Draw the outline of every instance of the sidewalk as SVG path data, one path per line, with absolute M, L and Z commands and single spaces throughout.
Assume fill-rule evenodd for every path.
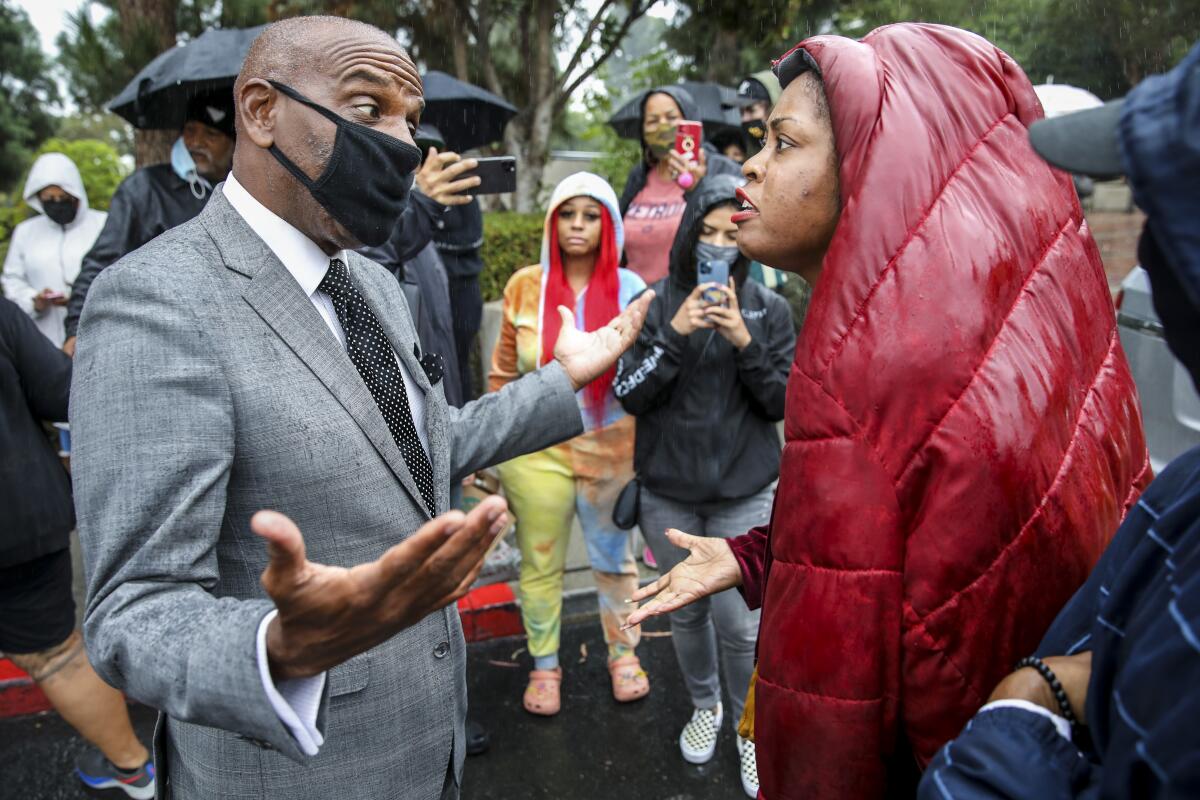
M 611 698 L 602 634 L 594 615 L 594 598 L 587 597 L 568 603 L 564 626 L 562 656 L 565 675 L 562 713 L 554 719 L 532 717 L 521 708 L 521 696 L 530 666 L 522 637 L 508 637 L 470 645 L 468 674 L 471 708 L 493 735 L 490 753 L 467 759 L 462 800 L 735 800 L 742 799 L 732 724 L 728 721 L 714 761 L 700 768 L 685 763 L 678 752 L 677 735 L 692 711 L 663 621 L 652 622 L 638 652 L 653 684 L 649 698 L 631 705 L 619 705 Z M 0 721 L 0 799 L 75 800 L 86 797 L 70 771 L 84 745 L 57 715 L 49 713 Z M 134 724 L 144 742 L 149 742 L 155 717 L 153 710 L 137 705 L 130 706 Z

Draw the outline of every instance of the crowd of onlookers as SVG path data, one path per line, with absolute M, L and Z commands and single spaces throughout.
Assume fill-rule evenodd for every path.
M 550 195 L 540 252 L 508 280 L 486 390 L 494 391 L 551 363 L 563 325 L 600 330 L 650 288 L 654 294 L 639 336 L 614 367 L 576 393 L 584 433 L 498 466 L 521 554 L 518 592 L 532 666 L 522 703 L 529 713 L 551 717 L 563 709 L 560 637 L 567 541 L 577 521 L 594 576 L 614 700 L 634 702 L 652 691 L 636 652 L 642 618 L 669 612 L 673 646 L 694 710 L 678 734 L 681 757 L 694 764 L 712 760 L 724 725 L 738 728 L 736 758 L 746 794 L 766 798 L 873 796 L 1186 796 L 1200 791 L 1199 751 L 1190 730 L 1200 653 L 1200 600 L 1195 569 L 1197 458 L 1189 452 L 1151 483 L 1134 387 L 1120 348 L 1103 270 L 1067 173 L 1126 177 L 1148 219 L 1138 256 L 1152 280 L 1168 343 L 1196 380 L 1200 375 L 1200 254 L 1194 229 L 1198 49 L 1170 74 L 1147 79 L 1121 104 L 1041 124 L 1034 90 L 1013 61 L 980 38 L 951 29 L 898 24 L 855 42 L 829 36 L 808 40 L 741 85 L 745 123 L 762 141 L 717 140 L 687 159 L 673 148 L 679 124 L 698 116 L 691 96 L 677 85 L 649 89 L 642 98 L 642 156 L 621 192 L 586 171 L 566 177 Z M 0 397 L 6 453 L 0 479 L 7 533 L 0 543 L 0 649 L 33 676 L 62 715 L 100 749 L 78 768 L 85 783 L 152 797 L 154 764 L 133 733 L 120 696 L 88 666 L 70 594 L 71 488 L 40 421 L 65 421 L 77 325 L 90 284 L 110 264 L 199 213 L 232 166 L 235 112 L 227 92 L 197 97 L 168 163 L 139 169 L 118 188 L 108 214 L 92 210 L 75 164 L 53 152 L 34 163 L 22 196 L 40 214 L 16 228 L 0 282 Z M 447 359 L 446 399 L 459 406 L 476 392 L 468 354 L 481 326 L 482 214 L 465 181 L 475 161 L 445 152 L 439 131 L 420 127 L 415 138 L 425 156 L 408 207 L 387 242 L 363 252 L 392 273 L 403 288 L 423 350 Z M 631 528 L 637 525 L 661 578 L 640 590 Z

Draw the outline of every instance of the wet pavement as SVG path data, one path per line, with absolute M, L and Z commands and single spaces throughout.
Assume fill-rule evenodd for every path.
M 522 637 L 472 644 L 468 675 L 472 715 L 484 723 L 493 738 L 489 753 L 467 759 L 462 800 L 534 800 L 568 798 L 584 800 L 737 800 L 745 797 L 739 783 L 735 736 L 728 719 L 714 761 L 699 767 L 687 764 L 680 755 L 676 737 L 692 711 L 664 622 L 651 622 L 638 652 L 651 679 L 651 695 L 635 703 L 621 706 L 612 699 L 601 630 L 593 618 L 568 620 L 564 626 L 562 656 L 564 670 L 563 711 L 555 718 L 537 718 L 522 710 L 521 698 L 530 665 Z M 70 770 L 85 745 L 56 714 L 0 720 L 0 800 L 73 800 L 86 797 Z M 148 744 L 154 723 L 154 711 L 142 706 L 130 707 L 139 736 Z

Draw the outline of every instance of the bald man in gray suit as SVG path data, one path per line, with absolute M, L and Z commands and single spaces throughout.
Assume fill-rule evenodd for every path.
M 254 42 L 235 88 L 238 136 L 233 171 L 199 216 L 124 258 L 97 278 L 82 318 L 71 405 L 76 502 L 89 582 L 85 629 L 90 658 L 106 680 L 161 711 L 155 744 L 160 794 L 183 798 L 436 798 L 457 796 L 464 754 L 465 646 L 454 601 L 466 592 L 489 544 L 506 522 L 504 500 L 491 497 L 468 515 L 447 511 L 450 482 L 479 468 L 567 439 L 583 430 L 575 392 L 609 368 L 638 333 L 648 300 L 632 305 L 604 329 L 580 332 L 567 311 L 552 362 L 529 376 L 458 411 L 445 404 L 437 356 L 421 351 L 399 284 L 384 269 L 351 251 L 389 231 L 408 188 L 412 137 L 423 103 L 420 77 L 406 53 L 384 32 L 347 20 L 309 17 L 276 22 Z

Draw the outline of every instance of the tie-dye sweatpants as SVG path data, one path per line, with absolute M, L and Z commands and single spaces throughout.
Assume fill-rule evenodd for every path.
M 517 522 L 517 536 L 522 558 L 519 580 L 519 596 L 530 655 L 535 658 L 557 654 L 560 639 L 564 567 L 573 520 L 578 516 L 597 587 L 601 621 L 610 660 L 632 653 L 640 638 L 639 629 L 619 630 L 632 609 L 623 602 L 637 589 L 637 570 L 632 552 L 630 532 L 617 529 L 612 521 L 612 510 L 619 492 L 633 476 L 634 419 L 625 415 L 609 426 L 588 432 L 562 444 L 506 462 L 498 469 L 508 502 Z

